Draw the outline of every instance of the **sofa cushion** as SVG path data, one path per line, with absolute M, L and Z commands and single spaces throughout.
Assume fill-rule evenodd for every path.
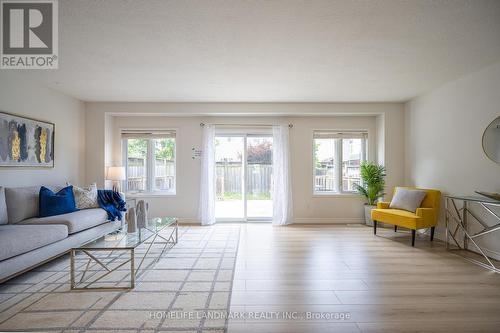
M 73 186 L 68 186 L 62 189 L 56 193 L 49 189 L 44 186 L 41 186 L 39 194 L 39 217 L 47 217 L 75 212 L 77 210 L 73 190 Z
M 371 214 L 371 218 L 375 221 L 392 224 L 411 229 L 418 229 L 419 220 L 422 218 L 414 213 L 403 210 L 397 209 L 372 209 Z
M 6 202 L 5 197 L 5 188 L 0 186 L 0 225 L 3 225 L 8 223 L 8 219 Z
M 37 249 L 46 245 L 54 243 L 68 237 L 68 228 L 64 225 L 0 225 L 0 260 L 3 260 Z
M 394 195 L 392 199 L 389 207 L 392 209 L 400 209 L 415 213 L 417 208 L 419 208 L 422 202 L 427 194 L 425 190 L 419 190 L 409 189 L 401 187 L 397 187 Z
M 8 217 L 9 224 L 14 224 L 29 218 L 36 217 L 38 216 L 39 204 L 39 194 L 40 186 L 33 186 L 31 187 L 9 187 L 5 188 L 5 193 Z M 54 191 L 58 191 L 63 187 L 59 186 L 46 186 Z
M 68 229 L 68 233 L 71 234 L 84 230 L 88 229 L 106 222 L 107 220 L 107 215 L 106 211 L 100 208 L 93 209 L 88 209 L 76 211 L 71 213 L 47 217 L 39 218 L 33 218 L 27 219 L 19 223 L 24 225 L 29 224 L 34 224 L 38 225 L 45 224 L 61 224 L 66 225 Z

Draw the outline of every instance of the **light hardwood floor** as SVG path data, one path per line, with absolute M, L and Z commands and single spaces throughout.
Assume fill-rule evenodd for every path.
M 410 247 L 410 233 L 403 231 L 395 232 L 391 229 L 379 228 L 378 235 L 374 236 L 371 228 L 359 225 L 331 226 L 302 226 L 273 227 L 267 224 L 246 224 L 242 228 L 231 301 L 231 310 L 235 313 L 245 313 L 246 317 L 229 320 L 229 332 L 415 332 L 500 332 L 500 276 L 470 263 L 457 256 L 445 251 L 444 243 L 438 241 L 430 242 L 428 236 L 417 237 L 415 248 Z M 298 319 L 309 311 L 324 318 L 315 320 Z M 264 315 L 272 317 L 268 319 L 261 319 Z

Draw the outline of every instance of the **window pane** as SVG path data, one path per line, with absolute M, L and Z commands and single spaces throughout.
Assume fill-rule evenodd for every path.
M 127 191 L 145 191 L 147 188 L 147 155 L 148 139 L 127 139 Z
M 175 192 L 175 138 L 164 138 L 162 139 L 153 139 L 154 151 L 154 171 L 152 187 L 153 191 L 168 191 Z
M 335 139 L 314 139 L 314 191 L 319 193 L 324 192 L 334 192 L 335 158 Z
M 272 148 L 273 138 L 270 136 L 247 136 L 247 166 L 246 181 L 247 217 L 254 218 L 261 218 L 272 217 L 273 213 L 273 202 L 271 198 L 272 178 Z
M 216 218 L 223 219 L 240 219 L 245 217 L 243 194 L 243 173 L 244 137 L 238 136 L 217 136 L 215 139 L 216 181 L 216 193 L 215 214 Z
M 362 139 L 342 139 L 342 191 L 356 191 L 354 184 L 360 184 L 360 163 L 362 159 Z

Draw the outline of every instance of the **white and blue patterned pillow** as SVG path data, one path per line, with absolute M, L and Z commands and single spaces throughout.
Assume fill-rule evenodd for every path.
M 82 209 L 99 208 L 97 196 L 97 185 L 94 183 L 89 186 L 90 187 L 82 188 L 73 185 L 73 190 L 77 209 Z

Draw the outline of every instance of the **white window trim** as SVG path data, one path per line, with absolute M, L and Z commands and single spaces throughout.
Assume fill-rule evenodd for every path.
M 148 149 L 146 157 L 147 161 L 147 179 L 148 189 L 145 191 L 129 191 L 126 184 L 127 179 L 123 181 L 122 186 L 125 190 L 126 197 L 154 197 L 177 196 L 177 142 L 178 144 L 177 135 L 177 129 L 166 129 L 165 131 L 175 133 L 174 157 L 174 179 L 173 190 L 169 191 L 158 191 L 152 190 L 152 186 L 154 179 L 154 164 L 150 161 L 154 161 L 154 147 L 152 139 L 155 138 L 148 138 Z M 126 174 L 128 169 L 128 161 L 127 157 L 128 151 L 127 142 L 127 138 L 120 138 L 122 146 L 122 165 L 125 166 Z M 146 129 L 133 129 L 133 131 L 140 130 L 149 131 Z M 132 129 L 119 129 L 122 131 L 127 131 Z M 126 178 L 128 178 L 127 174 Z
M 127 192 L 125 193 L 127 198 L 146 198 L 165 197 L 173 197 L 177 196 L 177 194 L 172 192 L 161 192 L 155 191 L 157 192 Z
M 356 193 L 357 192 L 344 192 L 340 193 L 332 192 L 326 192 L 322 194 L 322 193 L 317 192 L 312 194 L 313 197 L 316 198 L 358 198 L 362 197 L 361 195 Z
M 362 150 L 362 161 L 368 161 L 368 149 L 369 131 L 366 129 L 337 130 L 333 129 L 313 129 L 311 133 L 312 153 L 312 182 L 311 180 L 312 197 L 318 198 L 337 197 L 344 197 L 342 198 L 354 197 L 358 198 L 362 196 L 354 191 L 343 191 L 341 182 L 342 176 L 342 162 L 343 158 L 342 139 L 347 139 L 350 133 L 364 133 L 366 136 L 363 143 L 364 147 Z M 335 143 L 335 152 L 339 151 L 338 156 L 333 156 L 338 158 L 334 158 L 336 172 L 334 180 L 334 188 L 338 188 L 338 191 L 331 191 L 317 192 L 315 189 L 315 173 L 316 169 L 315 152 L 315 132 L 332 132 L 332 139 L 334 139 L 334 133 L 344 133 L 347 137 L 339 136 Z

